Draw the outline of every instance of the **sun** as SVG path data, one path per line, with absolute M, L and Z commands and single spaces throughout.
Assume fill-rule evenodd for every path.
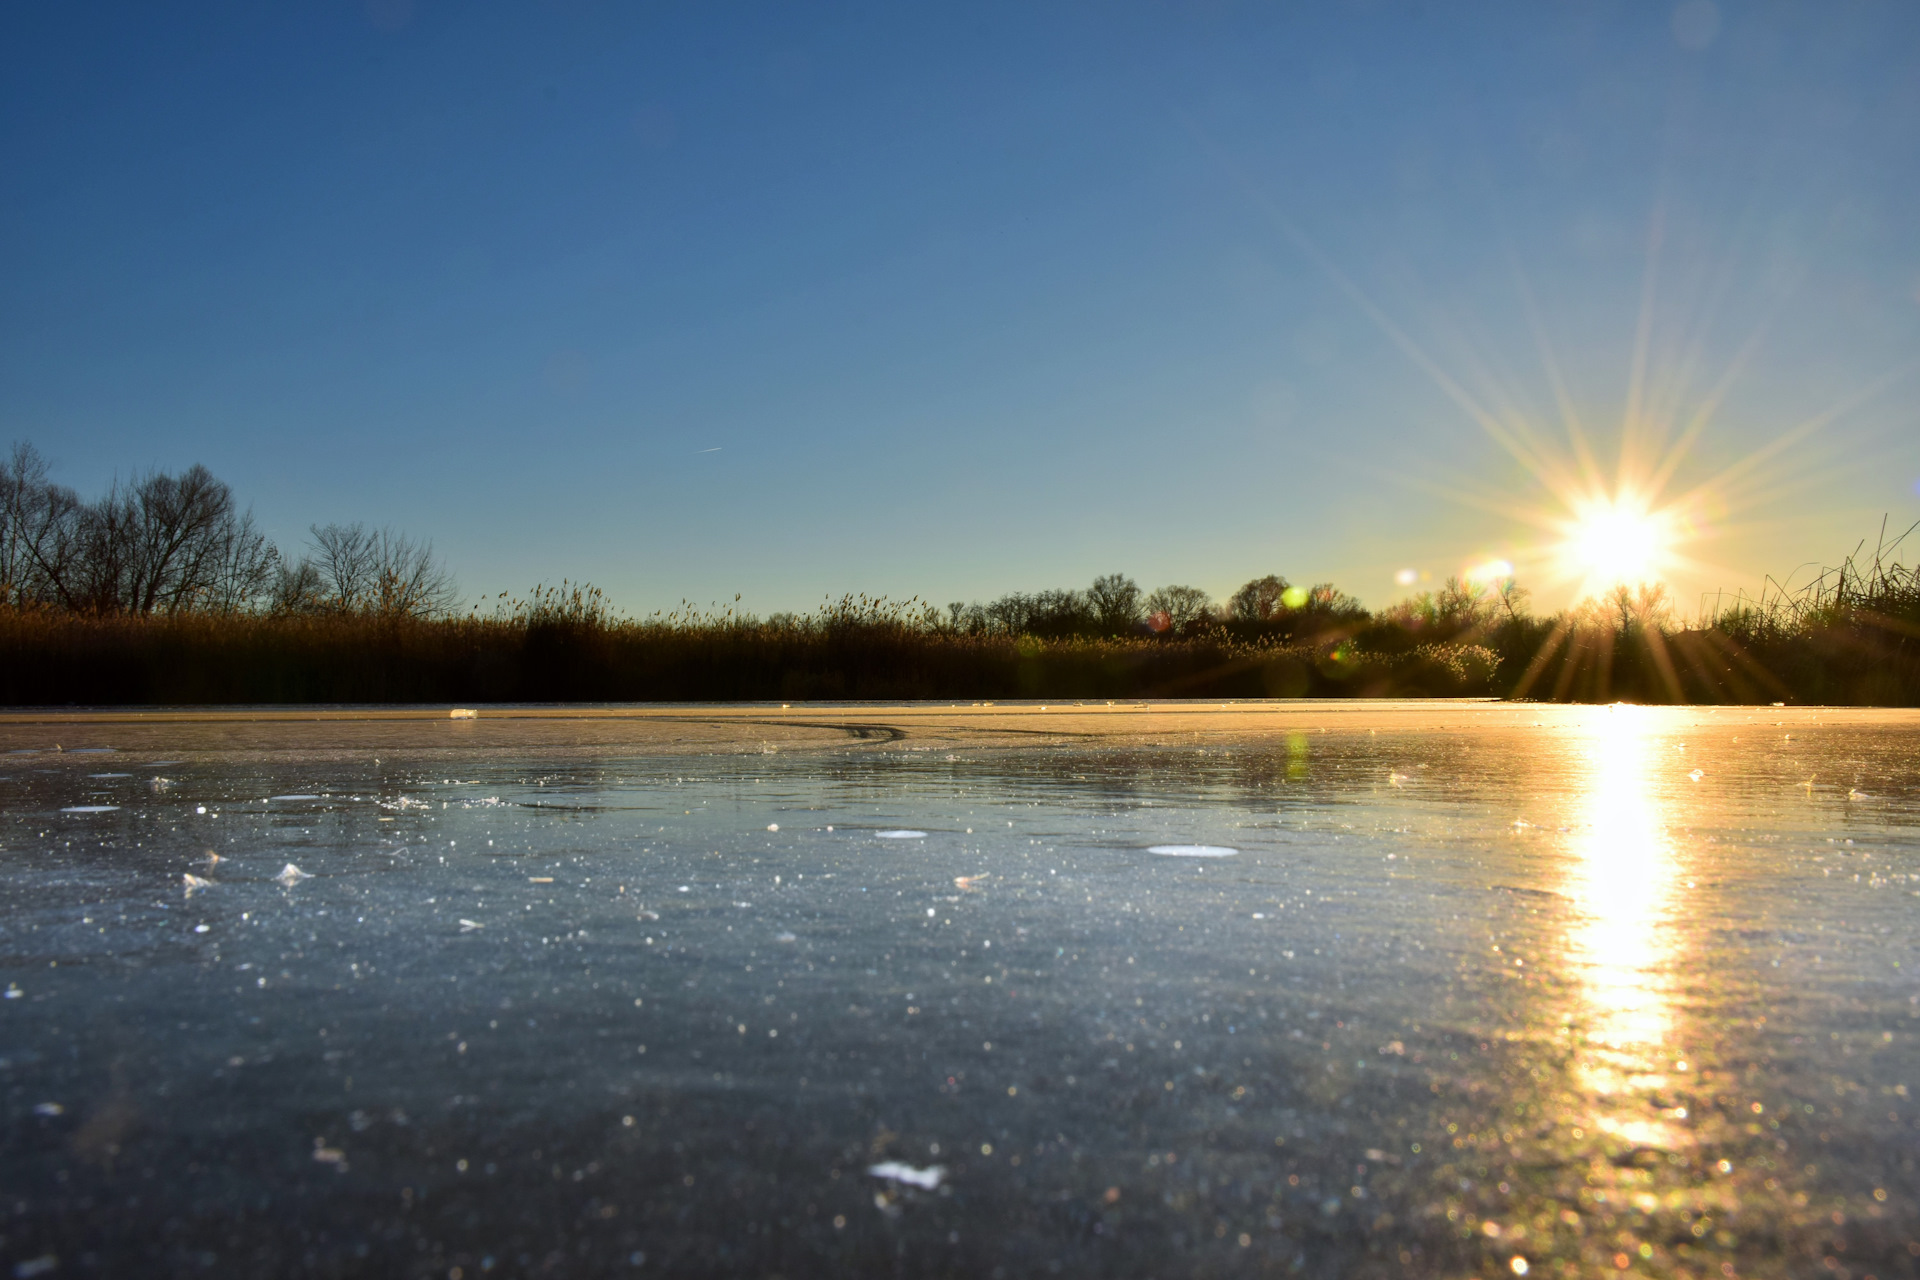
M 1632 585 L 1657 581 L 1671 566 L 1679 532 L 1670 513 L 1652 509 L 1649 504 L 1628 492 L 1606 497 L 1598 497 L 1573 505 L 1572 518 L 1564 524 L 1560 552 L 1567 576 L 1585 579 L 1587 593 L 1604 591 L 1621 584 Z

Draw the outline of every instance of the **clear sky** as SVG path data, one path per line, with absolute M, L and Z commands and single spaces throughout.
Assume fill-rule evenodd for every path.
M 1550 551 L 1572 474 L 1612 491 L 1623 440 L 1639 487 L 1672 458 L 1659 495 L 1683 541 L 1665 568 L 1684 604 L 1711 586 L 1746 587 L 1920 516 L 1920 10 L 1910 2 L 1040 5 L 253 3 L 222 5 L 9 4 L 0 15 L 0 439 L 31 439 L 84 494 L 129 471 L 206 462 L 289 549 L 312 522 L 363 520 L 433 538 L 471 594 L 586 577 L 632 612 L 741 594 L 761 613 L 852 590 L 955 601 L 1124 573 L 1224 592 L 1258 573 L 1333 580 L 1376 606 L 1404 591 L 1395 578 L 1506 558 L 1551 606 L 1579 588 Z M 1592 465 L 1567 442 L 1568 414 L 1583 427 Z

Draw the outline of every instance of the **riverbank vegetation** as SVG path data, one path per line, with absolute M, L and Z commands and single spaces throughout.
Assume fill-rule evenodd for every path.
M 1679 620 L 1662 587 L 1624 587 L 1565 613 L 1537 616 L 1513 581 L 1481 585 L 1458 580 L 1376 612 L 1329 584 L 1297 585 L 1278 573 L 1251 580 L 1221 603 L 1183 584 L 1144 591 L 1124 574 L 1103 575 L 1088 586 L 943 605 L 850 596 L 807 613 L 753 617 L 732 605 L 623 617 L 597 588 L 569 584 L 459 607 L 455 585 L 428 543 L 357 525 L 316 526 L 298 556 L 271 546 L 225 486 L 202 468 L 128 481 L 91 504 L 49 481 L 37 453 L 23 446 L 0 462 L 0 703 L 14 705 L 868 699 L 1105 699 L 1141 697 L 1498 696 L 1580 701 L 1920 703 L 1920 570 L 1900 564 L 1898 537 L 1796 588 L 1723 603 L 1698 620 Z

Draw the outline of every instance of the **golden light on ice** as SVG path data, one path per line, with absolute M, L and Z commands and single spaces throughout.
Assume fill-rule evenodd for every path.
M 1593 709 L 1580 739 L 1585 778 L 1565 887 L 1575 906 L 1575 924 L 1569 937 L 1568 963 L 1578 989 L 1584 1048 L 1575 1061 L 1575 1078 L 1596 1104 L 1588 1124 L 1638 1145 L 1672 1150 L 1688 1142 L 1686 1130 L 1672 1116 L 1646 1102 L 1663 1088 L 1678 1050 L 1674 1018 L 1676 972 L 1684 944 L 1682 923 L 1676 917 L 1677 859 L 1658 785 L 1663 715 L 1654 709 L 1616 706 Z
M 1661 1045 L 1669 1022 L 1667 976 L 1672 946 L 1667 925 L 1673 881 L 1672 852 L 1663 815 L 1654 797 L 1652 773 L 1656 752 L 1653 717 L 1639 707 L 1596 708 L 1585 744 L 1589 771 L 1575 843 L 1570 887 L 1581 920 L 1570 939 L 1589 1010 L 1589 1038 L 1617 1048 Z

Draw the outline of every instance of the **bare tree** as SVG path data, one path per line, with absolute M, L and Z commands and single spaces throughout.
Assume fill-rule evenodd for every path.
M 78 523 L 83 504 L 72 490 L 48 482 L 46 461 L 30 443 L 17 442 L 8 457 L 0 460 L 0 605 L 21 607 L 38 604 L 75 604 L 63 596 L 63 588 L 78 550 Z
M 1213 602 L 1208 593 L 1199 588 L 1181 585 L 1171 585 L 1156 589 L 1145 599 L 1145 608 L 1150 618 L 1162 620 L 1154 624 L 1156 628 L 1178 634 L 1212 612 Z
M 125 541 L 122 607 L 132 613 L 174 612 L 200 603 L 216 589 L 225 553 L 231 549 L 239 518 L 230 487 L 213 476 L 204 466 L 195 465 L 177 477 L 153 472 L 119 492 L 118 486 L 102 502 Z
M 326 585 L 321 571 L 310 558 L 304 557 L 296 563 L 290 563 L 283 558 L 278 561 L 268 594 L 268 607 L 275 614 L 309 614 L 327 612 L 329 604 Z
M 236 510 L 231 489 L 199 465 L 177 476 L 154 472 L 126 484 L 117 482 L 97 503 L 84 503 L 70 490 L 48 482 L 46 462 L 31 445 L 19 444 L 0 466 L 0 600 L 12 605 L 49 604 L 80 611 L 145 614 L 189 610 L 232 611 L 251 607 L 269 583 L 277 554 L 247 514 Z
M 1283 606 L 1283 597 L 1290 585 L 1284 577 L 1272 574 L 1247 582 L 1231 596 L 1227 605 L 1230 616 L 1237 621 L 1265 621 L 1272 618 Z
M 227 614 L 246 612 L 271 599 L 281 562 L 278 551 L 255 526 L 250 511 L 226 523 L 210 563 L 209 580 L 193 607 L 209 612 Z
M 1098 629 L 1108 635 L 1117 635 L 1132 631 L 1139 623 L 1141 615 L 1141 589 L 1131 578 L 1120 573 L 1097 577 L 1086 595 Z
M 375 572 L 372 536 L 361 523 L 349 525 L 331 524 L 311 527 L 311 565 L 320 578 L 320 596 L 330 610 L 342 612 L 365 611 L 372 597 Z
M 329 609 L 387 617 L 428 617 L 443 614 L 454 604 L 458 592 L 451 574 L 434 555 L 431 542 L 414 540 L 389 528 L 371 530 L 358 524 L 317 526 L 312 529 L 313 566 L 319 577 L 322 597 Z

